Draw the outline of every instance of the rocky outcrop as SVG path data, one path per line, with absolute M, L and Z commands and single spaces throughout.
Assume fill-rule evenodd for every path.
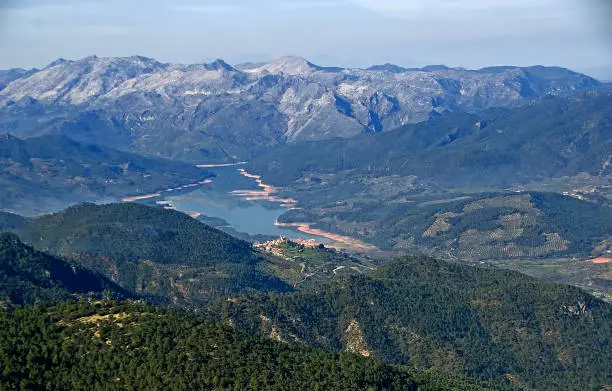
M 345 349 L 349 352 L 361 355 L 362 356 L 367 357 L 371 356 L 372 353 L 367 344 L 366 341 L 365 335 L 359 324 L 356 319 L 352 319 L 349 323 L 345 331 L 343 336 L 343 340 L 345 344 Z

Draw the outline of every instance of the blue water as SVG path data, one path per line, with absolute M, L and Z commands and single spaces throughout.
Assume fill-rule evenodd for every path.
M 322 238 L 318 237 L 287 228 L 276 227 L 274 223 L 287 209 L 276 203 L 265 201 L 248 201 L 230 194 L 234 190 L 261 190 L 257 185 L 254 179 L 247 178 L 239 174 L 236 167 L 206 169 L 217 175 L 211 184 L 203 185 L 188 193 L 173 195 L 166 193 L 163 199 L 171 201 L 178 211 L 193 211 L 198 212 L 205 216 L 221 218 L 228 222 L 236 231 L 252 234 L 258 234 L 278 236 L 283 235 L 290 238 L 302 238 L 306 239 L 313 238 L 323 242 Z

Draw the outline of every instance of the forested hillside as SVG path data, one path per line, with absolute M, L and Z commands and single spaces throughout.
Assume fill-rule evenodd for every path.
M 585 258 L 606 253 L 607 247 L 600 244 L 612 234 L 612 208 L 561 194 L 532 192 L 493 193 L 442 195 L 438 196 L 425 194 L 401 195 L 388 199 L 385 204 L 368 198 L 326 203 L 317 208 L 292 210 L 281 216 L 281 222 L 307 221 L 315 223 L 316 227 L 365 240 L 385 250 L 423 252 L 446 258 L 473 261 L 496 259 L 542 258 L 560 256 Z
M 135 204 L 84 205 L 33 220 L 16 232 L 39 249 L 67 257 L 70 263 L 38 252 L 20 242 L 14 234 L 4 234 L 1 256 L 4 263 L 2 290 L 4 305 L 62 300 L 71 297 L 107 292 L 196 309 L 212 321 L 221 321 L 270 339 L 309 345 L 331 351 L 347 351 L 393 364 L 406 365 L 420 374 L 411 379 L 428 383 L 420 389 L 449 389 L 451 384 L 462 384 L 455 389 L 470 389 L 472 382 L 464 383 L 464 375 L 476 381 L 489 381 L 502 388 L 546 390 L 567 389 L 576 390 L 597 389 L 611 382 L 607 358 L 611 357 L 612 307 L 576 288 L 545 283 L 514 272 L 449 263 L 428 258 L 408 258 L 381 265 L 324 249 L 308 248 L 281 241 L 258 253 L 248 244 L 178 212 Z M 51 348 L 31 347 L 33 352 L 44 351 L 56 364 L 50 365 L 36 358 L 30 363 L 6 361 L 17 369 L 2 380 L 13 387 L 12 379 L 27 377 L 26 383 L 45 381 L 44 387 L 52 389 L 56 378 L 61 388 L 82 388 L 84 379 L 93 384 L 101 384 L 110 371 L 114 378 L 129 379 L 141 385 L 169 387 L 167 380 L 180 387 L 198 381 L 222 389 L 261 381 L 259 365 L 250 372 L 227 372 L 236 358 L 231 348 L 219 361 L 220 365 L 198 377 L 202 368 L 186 363 L 190 369 L 175 378 L 156 378 L 153 373 L 175 371 L 172 363 L 155 355 L 146 357 L 156 364 L 149 371 L 135 371 L 140 356 L 124 362 L 106 358 L 115 355 L 115 346 L 153 346 L 152 351 L 180 357 L 192 348 L 175 348 L 185 341 L 193 345 L 212 346 L 216 343 L 189 339 L 182 328 L 174 335 L 174 320 L 143 330 L 144 342 L 130 334 L 122 334 L 126 329 L 124 315 L 107 316 L 124 310 L 88 309 L 79 316 L 71 306 L 68 319 L 64 314 L 54 319 L 53 311 L 17 310 L 3 320 L 13 332 L 32 329 L 10 326 L 22 314 L 35 325 L 41 315 L 53 330 L 44 331 L 43 339 L 53 346 L 61 346 L 59 335 L 74 340 L 73 350 L 82 351 L 103 346 L 103 350 L 90 361 L 65 357 Z M 333 381 L 324 376 L 325 370 L 314 369 L 315 375 L 297 379 L 293 369 L 279 377 L 265 375 L 271 384 L 321 380 L 324 389 L 368 388 L 370 383 L 354 383 L 360 377 L 333 372 Z M 398 389 L 395 375 L 374 375 L 375 389 Z M 244 351 L 236 353 L 246 358 L 234 366 L 248 369 L 264 348 L 256 345 L 256 357 Z M 479 209 L 472 205 L 479 200 L 460 205 L 466 216 Z M 86 376 L 75 375 L 75 368 L 100 368 Z M 317 356 L 315 364 L 301 356 L 294 361 L 319 366 L 322 356 Z M 259 341 L 293 351 L 303 348 Z M 12 333 L 0 341 L 22 338 Z M 19 350 L 11 350 L 7 357 L 19 357 Z M 198 328 L 182 317 L 179 323 Z M 90 332 L 102 341 L 83 336 Z M 137 310 L 148 315 L 156 309 Z
M 123 261 L 148 260 L 164 264 L 180 262 L 186 264 L 213 265 L 217 263 L 248 263 L 257 260 L 249 244 L 210 227 L 182 213 L 133 203 L 101 205 L 89 204 L 81 204 L 56 213 L 39 217 L 20 230 L 19 234 L 26 240 L 35 244 L 37 248 L 66 255 L 77 253 L 100 254 Z
M 48 216 L 39 217 L 17 232 L 22 239 L 40 250 L 66 257 L 83 266 L 101 273 L 131 292 L 147 297 L 151 300 L 189 306 L 206 304 L 213 299 L 248 291 L 286 291 L 294 289 L 274 275 L 261 270 L 260 265 L 262 258 L 252 249 L 250 244 L 206 225 L 180 212 L 136 204 L 112 204 L 104 205 L 82 204 Z
M 22 243 L 16 235 L 7 233 L 0 233 L 0 306 L 7 306 L 45 302 L 54 302 L 76 297 L 100 297 L 105 296 L 130 297 L 131 295 L 111 281 L 96 273 L 70 263 L 64 260 L 38 252 Z
M 223 325 L 208 323 L 184 313 L 169 311 L 141 304 L 67 302 L 53 307 L 20 308 L 10 312 L 0 310 L 0 386 L 4 390 L 32 389 L 43 390 L 113 390 L 117 389 L 210 390 L 420 390 L 438 391 L 455 389 L 479 391 L 485 389 L 467 382 L 428 375 L 411 375 L 402 368 L 384 365 L 377 361 L 350 354 L 333 354 L 312 348 L 252 337 Z
M 232 323 L 236 327 L 283 340 L 307 344 L 338 351 L 349 351 L 395 364 L 405 364 L 421 369 L 433 368 L 449 374 L 463 374 L 504 384 L 508 383 L 516 389 L 555 390 L 598 390 L 612 381 L 612 373 L 609 363 L 612 352 L 612 306 L 603 302 L 576 288 L 545 283 L 514 272 L 447 263 L 428 258 L 406 258 L 382 266 L 370 276 L 349 277 L 332 283 L 316 292 L 292 293 L 280 295 L 250 296 L 219 304 L 211 310 L 210 317 Z
M 128 195 L 139 195 L 200 182 L 212 176 L 212 174 L 191 164 L 141 156 L 116 150 L 106 147 L 78 143 L 65 137 L 52 135 L 21 140 L 10 135 L 0 135 L 0 209 L 6 208 L 27 215 L 37 214 L 87 200 L 114 199 L 122 198 Z

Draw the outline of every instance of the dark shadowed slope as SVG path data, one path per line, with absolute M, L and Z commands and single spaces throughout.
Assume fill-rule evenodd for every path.
M 0 211 L 0 231 L 8 231 L 16 229 L 21 228 L 26 225 L 29 221 L 29 219 L 19 215 L 12 213 Z
M 103 294 L 127 297 L 132 296 L 111 281 L 96 273 L 70 263 L 64 260 L 41 253 L 22 243 L 16 235 L 7 233 L 0 233 L 0 301 L 3 305 L 32 304 L 41 302 L 58 301 L 81 296 L 99 296 Z

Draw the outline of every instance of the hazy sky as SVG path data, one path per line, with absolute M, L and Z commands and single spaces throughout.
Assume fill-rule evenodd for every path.
M 89 55 L 114 56 L 144 55 L 166 62 L 194 63 L 222 58 L 231 63 L 268 60 L 287 54 L 299 55 L 321 65 L 364 66 L 388 62 L 406 66 L 442 64 L 472 68 L 500 64 L 527 65 L 538 64 L 559 65 L 581 70 L 612 67 L 612 39 L 611 34 L 612 8 L 609 0 L 276 0 L 173 0 L 0 0 L 0 67 L 41 67 L 59 57 L 74 59 Z

